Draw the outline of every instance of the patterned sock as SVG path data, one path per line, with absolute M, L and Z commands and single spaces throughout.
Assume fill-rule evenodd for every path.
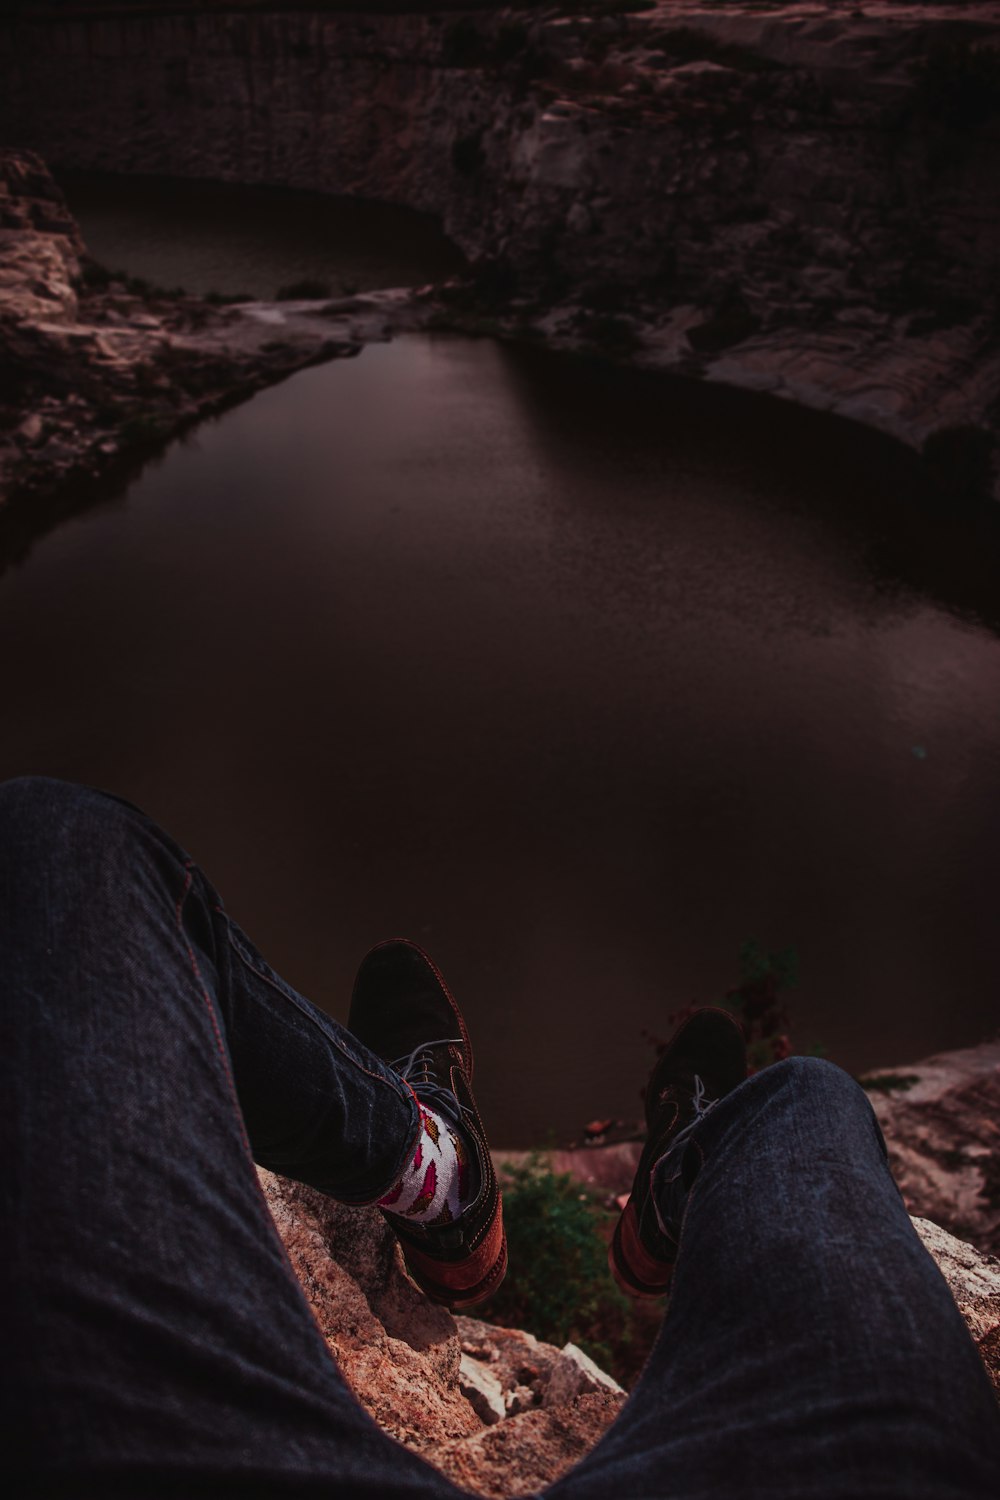
M 477 1190 L 473 1154 L 457 1126 L 422 1103 L 418 1103 L 421 1129 L 413 1156 L 398 1182 L 377 1204 L 387 1212 L 413 1222 L 427 1224 L 447 1224 L 460 1215 Z

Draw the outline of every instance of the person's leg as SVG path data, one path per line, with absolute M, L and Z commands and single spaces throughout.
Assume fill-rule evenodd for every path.
M 445 1479 L 381 1433 L 352 1397 L 334 1365 L 280 1244 L 256 1181 L 246 1131 L 260 1160 L 353 1202 L 372 1201 L 388 1189 L 405 1164 L 417 1127 L 416 1106 L 406 1085 L 352 1037 L 285 986 L 227 920 L 208 884 L 184 854 L 142 814 L 112 797 L 55 782 L 29 778 L 0 787 L 0 993 L 2 997 L 3 1243 L 4 1471 L 19 1476 L 20 1493 L 68 1496 L 286 1494 L 457 1496 Z
M 888 1500 L 995 1500 L 1000 1493 L 1000 1415 L 977 1353 L 945 1283 L 912 1228 L 887 1165 L 881 1134 L 864 1093 L 846 1073 L 820 1060 L 795 1059 L 772 1066 L 734 1089 L 705 1115 L 679 1153 L 684 1171 L 672 1188 L 660 1188 L 660 1210 L 667 1221 L 681 1211 L 680 1242 L 667 1315 L 651 1359 L 620 1418 L 582 1464 L 544 1493 L 547 1500 L 592 1500 L 613 1495 L 639 1500 L 711 1500 L 738 1495 L 743 1500 Z

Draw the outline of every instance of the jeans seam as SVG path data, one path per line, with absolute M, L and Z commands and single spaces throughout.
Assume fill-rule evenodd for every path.
M 366 1068 L 335 1035 L 331 1036 L 317 1022 L 315 1017 L 302 1004 L 293 990 L 280 984 L 270 975 L 262 970 L 241 948 L 234 937 L 227 917 L 227 939 L 230 947 L 242 964 L 296 1008 L 301 1016 L 323 1036 L 324 1040 L 335 1046 L 343 1058 L 367 1077 L 382 1084 L 403 1101 L 416 1097 L 401 1078 L 399 1087 L 394 1081 L 383 1074 Z
M 240 1134 L 249 1159 L 253 1161 L 251 1148 L 226 1047 L 215 1008 L 202 974 L 193 948 L 183 928 L 183 909 L 194 882 L 194 861 L 189 859 L 184 862 L 185 880 L 175 907 L 175 917 L 178 932 L 184 944 L 195 981 L 208 1012 L 227 1086 L 234 1106 Z

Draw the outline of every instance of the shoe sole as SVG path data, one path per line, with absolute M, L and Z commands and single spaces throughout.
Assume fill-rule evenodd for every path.
M 423 1293 L 433 1302 L 453 1309 L 463 1309 L 485 1301 L 497 1291 L 507 1272 L 508 1254 L 506 1237 L 502 1229 L 502 1221 L 498 1213 L 496 1222 L 500 1226 L 501 1242 L 499 1251 L 486 1274 L 469 1287 L 450 1286 L 430 1276 L 427 1267 L 440 1272 L 440 1263 L 424 1259 L 407 1246 L 402 1246 L 405 1265 L 408 1273 Z
M 631 1197 L 621 1215 L 608 1250 L 608 1264 L 615 1282 L 624 1293 L 633 1298 L 653 1300 L 668 1294 L 675 1267 L 650 1255 L 640 1239 L 637 1216 Z

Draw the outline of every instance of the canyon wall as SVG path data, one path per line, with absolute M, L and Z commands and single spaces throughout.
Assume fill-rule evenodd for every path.
M 492 285 L 531 303 L 545 334 L 600 342 L 633 360 L 765 390 L 872 423 L 979 482 L 1000 422 L 1000 5 L 867 4 L 711 5 L 674 0 L 635 15 L 528 12 L 354 15 L 319 11 L 174 13 L 169 10 L 0 23 L 0 139 L 39 150 L 55 166 L 213 178 L 375 197 L 435 213 L 467 255 L 492 269 Z M 538 306 L 565 312 L 540 320 Z

